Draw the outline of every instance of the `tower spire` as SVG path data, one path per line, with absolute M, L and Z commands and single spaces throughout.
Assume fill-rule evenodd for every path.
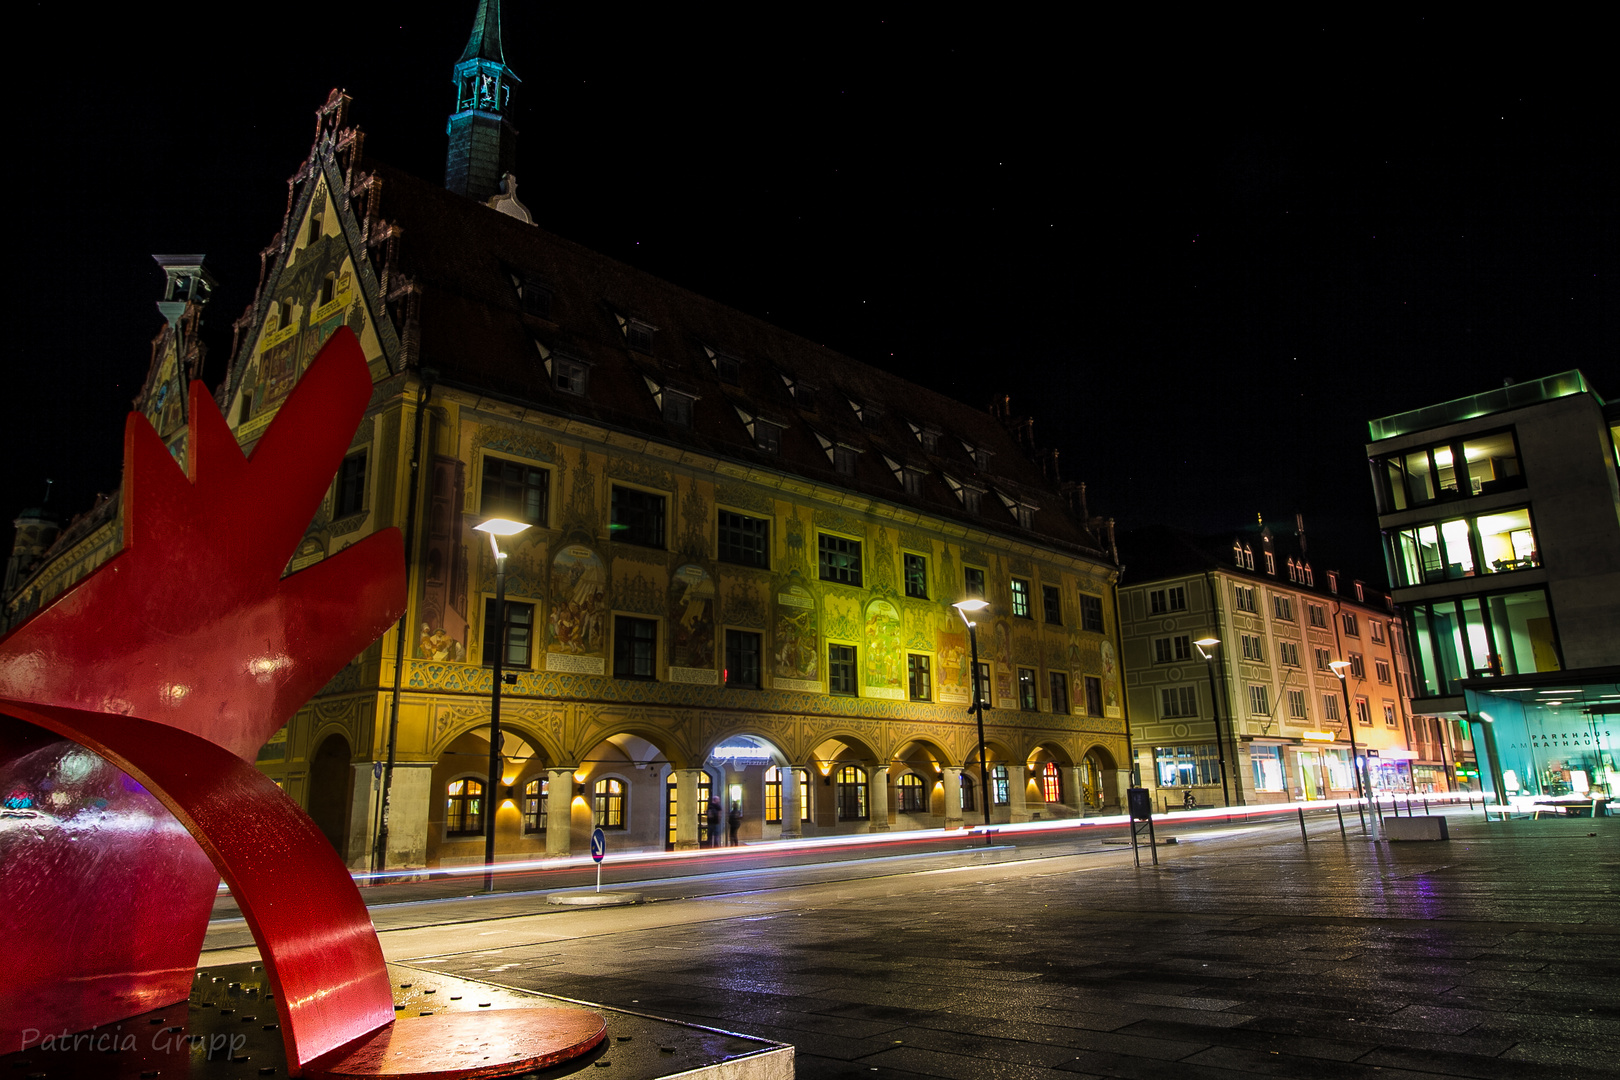
M 516 134 L 507 117 L 511 88 L 520 81 L 505 63 L 501 37 L 499 0 L 480 0 L 469 40 L 453 71 L 457 100 L 446 129 L 449 137 L 445 182 L 448 189 L 481 201 L 501 191 L 502 177 L 514 169 Z

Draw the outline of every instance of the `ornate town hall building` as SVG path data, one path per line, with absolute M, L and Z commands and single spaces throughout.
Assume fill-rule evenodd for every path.
M 408 616 L 329 684 L 259 753 L 259 766 L 303 804 L 353 867 L 373 864 L 382 786 L 389 785 L 389 867 L 481 861 L 484 815 L 494 810 L 500 858 L 583 853 L 596 823 L 621 847 L 690 847 L 705 839 L 710 795 L 742 805 L 742 840 L 914 827 L 950 828 L 980 818 L 986 797 L 999 821 L 1075 815 L 1118 803 L 1128 746 L 1118 642 L 1111 525 L 1086 515 L 1081 486 L 1058 481 L 1055 454 L 1037 455 L 1027 421 L 957 403 L 543 231 L 514 194 L 515 133 L 505 118 L 516 82 L 501 53 L 497 2 L 485 0 L 460 63 L 445 184 L 427 183 L 370 158 L 341 91 L 320 108 L 314 146 L 291 180 L 285 225 L 264 253 L 259 294 L 242 318 L 218 401 L 244 449 L 250 451 L 323 343 L 341 325 L 354 329 L 371 364 L 376 393 L 348 457 L 288 570 L 293 573 L 388 525 L 404 531 L 410 579 Z M 180 457 L 185 453 L 184 377 L 201 363 L 190 342 L 210 284 L 199 258 L 168 261 L 167 319 L 140 407 Z M 16 574 L 6 613 L 13 623 L 116 551 L 121 533 L 116 499 L 62 534 L 43 560 Z M 499 790 L 485 791 L 496 631 L 494 556 L 475 524 L 498 515 L 530 526 L 505 540 L 508 621 Z M 990 792 L 980 790 L 970 679 L 985 686 Z M 977 674 L 954 601 L 983 595 Z

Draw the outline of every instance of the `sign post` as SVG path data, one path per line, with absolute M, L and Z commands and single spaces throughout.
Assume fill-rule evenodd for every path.
M 1133 854 L 1137 868 L 1141 867 L 1138 845 L 1138 836 L 1144 829 L 1148 837 L 1153 866 L 1157 864 L 1156 838 L 1154 834 L 1150 793 L 1145 788 L 1133 787 L 1127 789 L 1127 799 L 1130 819 Z
M 596 892 L 601 893 L 601 865 L 605 855 L 606 845 L 605 831 L 598 826 L 593 832 L 591 838 L 591 856 L 596 863 L 597 871 L 597 877 Z

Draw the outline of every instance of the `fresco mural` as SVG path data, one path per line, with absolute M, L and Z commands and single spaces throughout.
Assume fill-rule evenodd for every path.
M 901 697 L 904 693 L 901 624 L 899 614 L 893 604 L 886 600 L 878 599 L 870 602 L 866 608 L 863 659 L 865 692 L 870 696 Z
M 1114 647 L 1111 642 L 1105 640 L 1100 643 L 1100 651 L 1103 676 L 1103 691 L 1105 711 L 1105 716 L 1117 718 L 1123 716 L 1120 701 L 1120 688 L 1119 669 Z
M 819 690 L 819 637 L 814 598 L 795 570 L 777 595 L 773 661 L 773 674 L 777 680 L 791 680 L 785 685 L 791 688 Z M 792 684 L 801 682 L 815 685 L 799 687 Z
M 416 658 L 439 661 L 465 662 L 468 636 L 468 568 L 462 516 L 458 511 L 464 496 L 465 466 L 458 458 L 438 454 L 430 464 L 427 524 L 423 555 L 424 565 L 419 579 L 418 610 L 420 626 L 416 647 Z
M 695 564 L 686 564 L 675 570 L 670 587 L 670 664 L 677 667 L 711 669 L 715 666 L 714 610 L 716 590 L 714 581 L 704 568 Z
M 551 587 L 552 603 L 547 625 L 547 652 L 578 655 L 600 655 L 605 647 L 607 606 L 606 601 L 607 576 L 601 559 L 587 545 L 571 544 L 562 548 L 553 560 Z
M 971 651 L 967 633 L 963 630 L 946 628 L 937 631 L 938 655 L 937 688 L 940 701 L 971 702 L 971 684 L 970 679 Z

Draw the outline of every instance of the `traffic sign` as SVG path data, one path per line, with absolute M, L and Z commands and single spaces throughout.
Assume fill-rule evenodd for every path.
M 599 827 L 593 831 L 591 838 L 591 856 L 597 863 L 601 863 L 605 855 L 606 847 L 606 841 L 605 832 Z

